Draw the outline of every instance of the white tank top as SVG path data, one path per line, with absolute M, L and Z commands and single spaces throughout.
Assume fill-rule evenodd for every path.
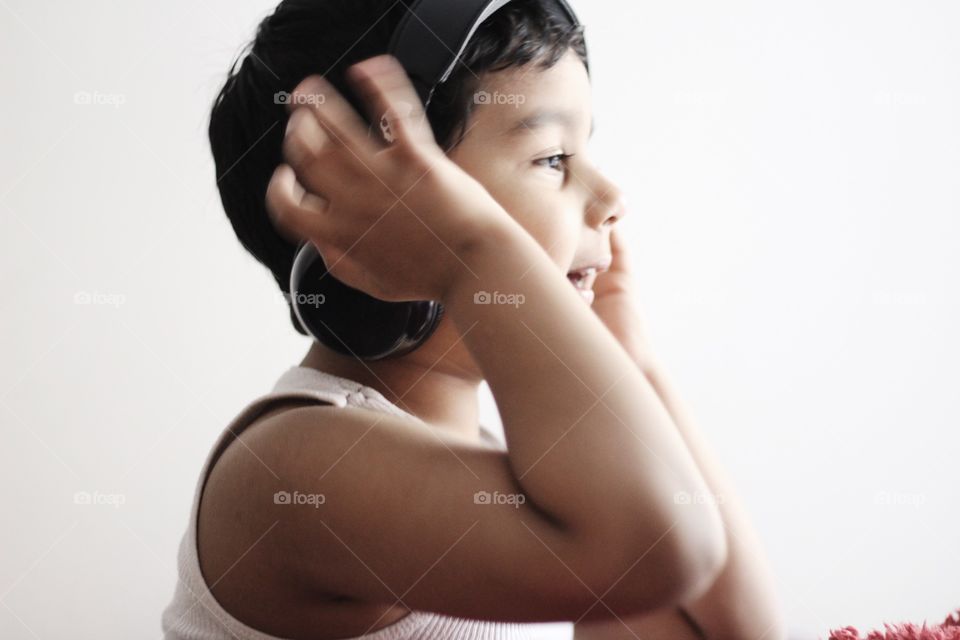
M 233 434 L 239 435 L 268 405 L 280 398 L 314 399 L 340 407 L 353 406 L 382 411 L 400 416 L 415 417 L 390 402 L 376 390 L 344 378 L 306 367 L 294 366 L 283 373 L 270 392 L 257 398 L 247 405 L 220 434 L 202 466 L 194 494 L 189 522 L 179 545 L 177 557 L 179 578 L 172 601 L 162 612 L 161 623 L 165 640 L 287 640 L 263 632 L 247 625 L 223 609 L 209 590 L 200 571 L 196 541 L 196 527 L 201 491 L 214 462 L 233 440 Z M 536 640 L 544 637 L 545 625 L 484 621 L 453 617 L 431 612 L 412 610 L 409 614 L 389 625 L 368 634 L 342 640 L 429 640 Z M 492 433 L 481 425 L 481 434 L 491 447 L 505 449 L 504 444 Z M 570 638 L 569 632 L 555 637 Z

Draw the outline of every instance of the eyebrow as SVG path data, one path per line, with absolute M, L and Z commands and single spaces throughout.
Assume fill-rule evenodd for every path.
M 512 123 L 502 134 L 508 137 L 512 136 L 530 129 L 542 128 L 551 124 L 557 123 L 570 129 L 574 129 L 574 118 L 571 112 L 567 111 L 550 109 L 540 109 L 524 116 Z M 591 138 L 595 130 L 595 121 L 591 116 L 591 126 L 589 134 Z

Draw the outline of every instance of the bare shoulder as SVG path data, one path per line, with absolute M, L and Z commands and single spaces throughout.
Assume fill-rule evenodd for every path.
M 272 405 L 230 443 L 212 467 L 202 492 L 198 518 L 197 540 L 198 556 L 205 581 L 220 605 L 235 618 L 256 629 L 282 637 L 318 639 L 317 629 L 323 629 L 332 638 L 344 637 L 391 624 L 409 613 L 405 608 L 359 601 L 325 589 L 316 583 L 306 587 L 290 579 L 286 570 L 288 551 L 276 533 L 278 523 L 256 500 L 264 486 L 273 486 L 281 476 L 265 459 L 282 444 L 275 441 L 276 432 L 270 428 L 272 419 L 286 411 L 309 406 L 336 411 L 336 407 L 309 400 L 282 400 Z

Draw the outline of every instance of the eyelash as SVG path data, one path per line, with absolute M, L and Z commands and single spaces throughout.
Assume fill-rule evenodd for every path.
M 538 160 L 540 163 L 552 160 L 559 157 L 565 168 L 569 158 L 573 157 L 576 154 L 557 154 Z M 553 168 L 552 166 L 548 168 Z

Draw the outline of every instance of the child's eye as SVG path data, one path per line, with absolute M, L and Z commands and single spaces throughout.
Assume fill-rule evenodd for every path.
M 575 154 L 556 154 L 536 161 L 539 163 L 546 163 L 549 168 L 556 170 L 566 168 L 567 160 Z M 554 161 L 558 162 L 560 163 L 556 165 Z

